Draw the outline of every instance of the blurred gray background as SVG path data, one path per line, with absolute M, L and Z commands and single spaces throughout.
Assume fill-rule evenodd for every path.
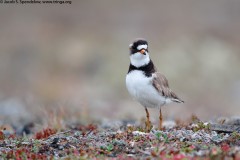
M 186 103 L 180 105 L 176 104 L 171 104 L 163 108 L 164 119 L 185 119 L 195 114 L 202 119 L 208 120 L 220 116 L 236 116 L 240 114 L 239 104 L 240 96 L 240 0 L 184 0 L 152 1 L 126 0 L 114 2 L 110 0 L 94 1 L 73 0 L 71 5 L 52 4 L 46 5 L 28 4 L 22 5 L 18 4 L 0 4 L 0 120 L 24 121 L 38 118 L 43 119 L 48 115 L 53 115 L 56 108 L 61 112 L 56 112 L 57 116 L 62 116 L 68 119 L 75 118 L 83 120 L 125 119 L 133 118 L 138 120 L 146 116 L 143 108 L 129 96 L 125 86 L 125 77 L 129 64 L 129 53 L 128 46 L 136 38 L 144 38 L 148 40 L 149 44 L 150 55 L 160 72 L 166 75 L 172 88 Z M 153 119 L 158 117 L 158 111 L 152 108 Z

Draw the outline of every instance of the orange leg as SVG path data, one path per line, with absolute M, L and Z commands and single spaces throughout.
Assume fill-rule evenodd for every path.
M 148 111 L 146 107 L 145 109 L 146 113 L 146 118 L 147 118 L 145 123 L 147 132 L 151 132 L 150 131 L 152 127 L 151 121 L 150 120 L 150 116 Z
M 162 116 L 161 108 L 160 107 L 160 111 L 159 122 L 159 130 L 162 130 L 163 129 L 162 124 L 163 119 Z

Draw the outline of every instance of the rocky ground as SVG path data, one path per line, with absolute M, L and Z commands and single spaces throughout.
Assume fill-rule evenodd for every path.
M 7 128 L 3 128 L 0 132 L 0 155 L 1 159 L 88 159 L 180 159 L 240 159 L 240 147 L 239 119 L 224 119 L 209 123 L 204 123 L 195 117 L 193 117 L 192 121 L 187 124 L 175 123 L 177 122 L 165 123 L 165 130 L 160 131 L 153 128 L 149 133 L 144 132 L 143 126 L 142 128 L 134 121 L 118 121 L 104 122 L 100 124 L 91 124 L 89 125 L 75 124 L 68 125 L 63 129 L 46 128 L 41 131 L 34 133 L 31 132 L 31 128 L 33 124 L 29 124 L 25 127 L 23 136 L 9 133 Z

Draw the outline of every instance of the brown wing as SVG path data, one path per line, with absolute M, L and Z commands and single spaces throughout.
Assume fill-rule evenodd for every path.
M 185 102 L 183 101 L 179 98 L 178 97 L 169 87 L 168 81 L 164 75 L 158 72 L 154 73 L 155 75 L 155 76 L 153 80 L 153 86 L 157 89 L 160 94 L 162 94 L 162 96 L 170 98 L 173 101 L 180 103 L 181 103 Z

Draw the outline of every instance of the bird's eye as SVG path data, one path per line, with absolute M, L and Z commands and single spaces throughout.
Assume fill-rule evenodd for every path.
M 137 51 L 139 52 L 143 49 L 148 52 L 148 49 L 145 49 L 143 48 Z

